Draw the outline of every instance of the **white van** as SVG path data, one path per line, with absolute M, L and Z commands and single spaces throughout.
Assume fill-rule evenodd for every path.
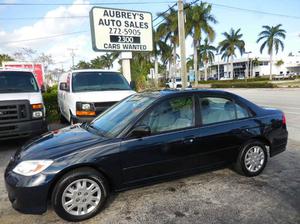
M 47 125 L 45 117 L 45 108 L 41 92 L 34 75 L 31 71 L 27 70 L 14 69 L 10 68 L 5 68 L 0 70 L 0 140 L 4 140 L 23 137 L 32 137 L 43 133 L 47 131 Z
M 58 102 L 61 114 L 61 119 L 66 120 L 72 124 L 75 123 L 89 122 L 95 118 L 98 115 L 117 102 L 135 93 L 123 75 L 116 71 L 112 71 L 93 69 L 86 69 L 84 70 L 74 70 L 70 72 L 62 74 L 59 79 L 58 94 Z

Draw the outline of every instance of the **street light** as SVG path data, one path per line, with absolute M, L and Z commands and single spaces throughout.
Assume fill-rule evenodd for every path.
M 218 60 L 217 71 L 218 80 L 220 80 L 220 72 L 219 68 L 220 64 L 219 59 L 219 55 L 221 55 L 221 53 L 217 53 L 216 56 L 218 56 Z
M 247 65 L 246 63 L 247 73 L 245 75 L 245 80 L 247 80 L 247 76 L 249 75 L 249 54 L 253 52 L 251 51 L 247 51 L 249 52 L 245 52 L 243 53 L 247 54 Z

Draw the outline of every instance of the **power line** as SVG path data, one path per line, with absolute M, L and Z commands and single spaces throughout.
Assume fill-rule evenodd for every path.
M 201 0 L 195 0 L 195 1 L 188 3 L 188 5 L 184 7 L 184 10 L 195 4 Z M 162 15 L 163 15 L 177 5 L 177 3 L 175 4 L 174 5 L 170 7 L 164 12 L 159 16 L 158 17 L 160 17 Z M 154 25 L 153 27 L 155 27 L 159 25 L 164 21 L 165 21 L 165 18 L 163 18 L 163 19 Z M 155 18 L 157 19 L 159 18 L 157 18 Z
M 50 36 L 37 37 L 37 38 L 26 39 L 13 41 L 8 41 L 0 42 L 0 44 L 7 44 L 12 43 L 25 42 L 38 40 L 47 39 L 60 37 L 65 36 L 77 34 L 82 33 L 86 33 L 89 31 L 78 31 L 76 32 L 64 33 L 52 35 Z
M 60 16 L 56 17 L 20 17 L 8 18 L 0 17 L 0 20 L 28 20 L 45 19 L 74 19 L 89 18 L 89 16 Z
M 214 6 L 226 8 L 237 10 L 250 12 L 252 13 L 268 15 L 275 16 L 290 18 L 296 19 L 300 19 L 300 17 L 298 16 L 282 14 L 273 13 L 264 11 L 257 10 L 251 9 L 242 8 L 233 6 L 226 5 L 213 3 L 207 2 L 210 4 Z
M 79 6 L 84 6 L 101 5 L 117 5 L 136 4 L 161 4 L 172 3 L 175 1 L 164 1 L 158 2 L 146 1 L 142 2 L 138 1 L 139 2 L 102 2 L 84 3 L 0 3 L 0 5 L 5 6 L 74 6 L 72 5 Z

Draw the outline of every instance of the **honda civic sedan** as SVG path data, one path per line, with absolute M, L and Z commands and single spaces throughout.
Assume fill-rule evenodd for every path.
M 190 90 L 182 91 L 171 90 L 157 92 L 136 94 L 128 97 L 107 110 L 90 123 L 77 124 L 58 130 L 50 132 L 28 143 L 15 153 L 8 165 L 5 174 L 5 178 L 8 195 L 13 207 L 23 213 L 40 214 L 46 212 L 49 199 L 55 211 L 62 218 L 69 221 L 80 221 L 96 215 L 103 207 L 110 193 L 164 180 L 193 174 L 206 170 L 233 164 L 238 173 L 251 177 L 260 174 L 264 169 L 269 158 L 283 152 L 286 148 L 288 135 L 285 116 L 281 111 L 274 109 L 266 109 L 258 106 L 234 94 L 222 91 L 208 90 Z

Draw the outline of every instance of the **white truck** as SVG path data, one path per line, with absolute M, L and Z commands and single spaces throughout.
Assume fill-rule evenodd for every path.
M 165 84 L 166 88 L 176 89 L 181 88 L 182 88 L 182 82 L 181 78 L 169 78 Z M 188 88 L 190 85 L 190 84 L 188 81 L 187 84 Z
M 47 125 L 45 117 L 45 109 L 41 92 L 34 75 L 30 70 L 11 69 L 5 68 L 0 70 L 0 140 L 4 140 L 25 137 L 30 137 L 38 135 L 47 131 Z
M 76 123 L 89 122 L 93 120 L 94 118 L 119 101 L 135 93 L 123 75 L 115 71 L 92 69 L 86 69 L 84 70 L 74 70 L 70 72 L 62 74 L 59 78 L 58 95 L 58 101 L 62 122 L 66 120 L 71 124 Z

